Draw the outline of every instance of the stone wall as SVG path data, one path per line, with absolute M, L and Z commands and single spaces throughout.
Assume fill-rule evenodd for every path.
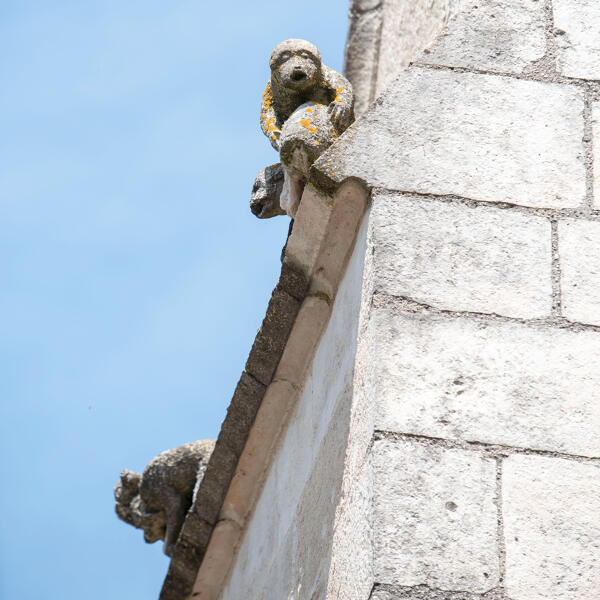
M 597 600 L 600 588 L 600 74 L 600 4 L 595 0 L 353 0 L 345 68 L 357 91 L 359 120 L 315 163 L 283 261 L 308 275 L 308 291 L 287 342 L 263 382 L 268 388 L 243 450 L 198 575 L 192 598 L 314 600 Z M 342 284 L 337 287 L 365 205 L 355 190 L 370 190 L 370 203 Z M 317 341 L 334 297 L 330 319 L 315 352 L 301 332 L 312 329 Z M 279 410 L 277 427 L 267 427 L 289 395 L 290 414 Z M 272 440 L 260 443 L 269 430 Z
M 369 227 L 370 301 L 364 304 L 366 359 L 359 357 L 372 413 L 372 487 L 373 600 L 595 600 L 600 592 L 600 165 L 600 4 L 595 0 L 461 0 L 451 5 L 428 1 L 434 23 L 448 22 L 434 42 L 410 57 L 411 66 L 402 73 L 407 53 L 388 50 L 404 45 L 409 4 L 417 14 L 420 3 L 379 2 L 380 30 L 397 39 L 378 52 L 374 72 L 387 74 L 385 91 L 317 166 L 323 178 L 337 182 L 356 176 L 373 188 Z

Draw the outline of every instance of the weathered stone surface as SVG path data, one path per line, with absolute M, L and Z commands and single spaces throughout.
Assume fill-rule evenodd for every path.
M 308 288 L 309 281 L 306 275 L 287 260 L 284 258 L 281 270 L 280 278 L 278 284 L 279 289 L 286 292 L 300 301 L 304 299 Z
M 566 220 L 559 223 L 559 250 L 561 270 L 561 282 L 563 313 L 569 320 L 584 323 L 600 325 L 600 222 L 595 222 L 579 220 Z
M 224 498 L 238 462 L 238 456 L 225 442 L 220 434 L 197 492 L 194 506 L 194 510 L 197 516 L 210 524 L 215 524 Z M 186 528 L 184 524 L 184 532 Z
M 507 600 L 501 589 L 493 590 L 484 594 L 474 594 L 467 592 L 451 592 L 433 589 L 426 586 L 408 587 L 383 584 L 376 585 L 369 600 Z
M 218 549 L 210 557 L 205 555 L 202 565 L 207 567 L 197 577 L 192 589 L 191 597 L 195 600 L 216 600 L 222 588 L 226 574 L 234 559 L 233 553 L 230 549 L 234 547 L 239 540 L 241 535 L 240 524 L 230 520 L 220 520 L 214 527 L 211 538 L 211 546 Z M 190 596 L 189 592 L 179 598 L 187 600 Z M 217 565 L 221 562 L 226 566 L 225 570 Z
M 387 194 L 374 194 L 372 211 L 375 253 L 375 290 L 410 298 L 416 301 L 442 309 L 500 314 L 514 317 L 531 318 L 549 316 L 551 309 L 551 226 L 547 219 L 485 206 L 472 207 L 418 197 Z
M 363 217 L 369 201 L 369 197 L 363 185 L 355 180 L 348 180 L 338 187 L 333 198 L 333 207 L 327 225 L 325 242 L 322 246 L 314 264 L 310 288 L 310 294 L 324 295 L 331 300 L 335 298 L 340 282 L 345 273 L 345 268 L 352 253 L 356 236 L 363 221 Z
M 504 461 L 502 487 L 506 553 L 506 584 L 507 594 L 511 600 L 595 600 L 600 588 L 600 465 L 579 463 L 555 458 L 531 456 L 512 456 Z
M 246 597 L 248 589 L 252 589 L 252 598 L 267 600 L 292 597 L 301 589 L 300 596 L 324 598 L 329 575 L 332 547 L 332 530 L 340 495 L 349 430 L 354 360 L 362 282 L 362 265 L 364 258 L 365 246 L 363 238 L 357 244 L 337 294 L 333 309 L 335 316 L 330 319 L 319 343 L 299 400 L 290 409 L 288 425 L 280 440 L 274 440 L 274 452 L 266 479 L 240 547 L 233 570 L 221 596 L 222 600 L 235 600 Z M 266 401 L 272 387 L 283 385 L 282 381 L 276 380 L 267 392 Z M 366 236 L 366 225 L 359 235 Z M 346 600 L 357 600 L 355 596 L 348 596 Z
M 499 567 L 497 529 L 497 509 L 495 505 L 496 465 L 494 460 L 483 457 L 477 452 L 445 449 L 439 446 L 422 444 L 414 441 L 383 439 L 374 443 L 374 498 L 373 502 L 375 582 L 408 586 L 423 585 L 452 591 L 485 592 L 497 586 L 499 581 Z
M 538 0 L 459 0 L 455 13 L 450 19 L 444 31 L 437 40 L 423 55 L 419 60 L 431 64 L 515 73 L 520 73 L 528 66 L 545 55 L 546 49 L 544 11 L 542 3 Z
M 306 274 L 308 281 L 308 276 L 311 272 L 316 261 L 320 248 L 323 243 L 332 209 L 332 201 L 331 197 L 318 192 L 314 186 L 309 183 L 304 190 L 301 203 L 295 218 L 292 230 L 288 238 L 285 250 L 284 264 L 288 264 L 292 268 L 299 272 Z
M 164 539 L 164 553 L 171 556 L 183 525 L 186 514 L 192 504 L 195 488 L 204 475 L 215 445 L 214 440 L 203 440 L 186 444 L 163 452 L 148 464 L 142 475 L 126 470 L 122 471 L 120 480 L 114 488 L 117 514 L 122 520 L 144 531 L 144 540 L 149 543 Z
M 412 0 L 408 2 L 404 0 L 386 0 L 383 4 L 383 23 L 380 42 L 377 81 L 377 95 L 381 93 L 401 71 L 420 56 L 423 50 L 429 46 L 438 36 L 443 29 L 458 0 Z
M 258 174 L 253 185 L 250 203 L 250 208 L 252 213 L 259 218 L 263 219 L 286 214 L 280 205 L 280 197 L 283 186 L 284 174 L 282 165 L 280 163 L 264 167 Z
M 573 87 L 488 75 L 413 68 L 394 81 L 380 104 L 349 129 L 344 136 L 316 162 L 314 167 L 338 182 L 354 175 L 375 186 L 418 193 L 449 194 L 480 200 L 540 207 L 575 207 L 585 202 L 586 189 L 583 141 L 583 94 Z
M 600 4 L 595 0 L 553 0 L 553 8 L 555 31 L 555 37 L 558 47 L 558 67 L 560 72 L 566 76 L 580 78 L 596 80 L 600 79 L 600 43 L 599 39 L 600 23 Z
M 161 590 L 159 600 L 180 600 L 187 597 L 192 589 L 196 573 L 201 561 L 202 556 L 198 551 L 198 545 L 180 541 L 177 545 L 169 567 L 169 569 Z
M 351 10 L 357 12 L 369 11 L 381 6 L 383 0 L 351 0 Z
M 331 563 L 329 567 L 329 578 L 326 598 L 334 598 L 338 600 L 367 600 L 374 583 L 372 542 L 373 536 L 372 507 L 373 499 L 373 476 L 371 458 L 368 457 L 347 496 L 342 495 L 342 505 L 338 507 L 335 519 L 336 525 L 332 542 Z
M 243 371 L 227 411 L 225 419 L 222 424 L 219 438 L 224 443 L 239 457 L 244 447 L 248 434 L 253 423 L 258 409 L 265 393 L 267 387 Z
M 256 337 L 246 364 L 245 370 L 263 384 L 269 385 L 276 368 L 300 306 L 300 301 L 276 287 L 270 299 L 265 317 Z
M 320 297 L 308 296 L 303 302 L 289 337 L 290 342 L 285 348 L 275 374 L 275 379 L 279 381 L 286 381 L 297 387 L 301 388 L 306 378 L 306 373 L 312 362 L 314 351 L 329 319 L 331 312 L 331 307 L 329 301 Z
M 283 168 L 283 186 L 278 204 L 290 217 L 294 218 L 312 165 L 318 156 L 338 138 L 354 120 L 354 101 L 352 87 L 347 79 L 322 63 L 319 50 L 308 41 L 299 39 L 288 39 L 277 45 L 270 57 L 271 76 L 264 91 L 260 117 L 261 128 L 275 150 L 279 151 Z
M 451 439 L 482 442 L 600 457 L 600 333 L 593 331 L 576 331 L 517 323 L 454 317 L 439 314 L 404 312 L 399 308 L 378 308 L 375 315 L 374 360 L 378 366 L 376 396 L 377 404 L 376 429 Z
M 600 209 L 600 102 L 594 102 L 592 105 L 592 143 L 594 150 L 593 175 L 593 182 L 594 206 L 596 209 Z
M 355 96 L 355 111 L 357 116 L 361 116 L 371 101 L 375 90 L 377 67 L 377 59 L 379 48 L 379 37 L 382 21 L 381 10 L 371 10 L 367 12 L 351 13 L 351 17 L 345 53 L 344 73 L 352 84 Z
M 353 336 L 357 341 L 350 344 L 341 340 L 334 352 L 328 351 L 322 356 L 331 355 L 334 361 L 328 369 L 324 360 L 315 376 L 329 380 L 327 387 L 340 378 L 333 374 L 342 370 L 350 360 L 353 364 L 352 381 L 346 380 L 343 385 L 350 390 L 352 396 L 348 412 L 349 426 L 343 477 L 341 485 L 340 502 L 336 510 L 336 523 L 332 545 L 332 555 L 329 573 L 329 583 L 326 597 L 338 600 L 367 600 L 374 582 L 372 538 L 372 506 L 373 484 L 371 452 L 373 436 L 373 399 L 369 379 L 371 368 L 368 353 L 368 336 L 364 335 L 368 322 L 367 316 L 370 305 L 370 287 L 364 283 L 370 280 L 370 265 L 372 258 L 370 228 L 371 223 L 367 215 L 364 219 L 357 237 L 355 249 L 342 287 L 338 296 L 340 306 L 347 307 L 353 306 L 352 314 L 358 315 L 357 331 Z M 331 320 L 338 328 L 355 321 L 334 307 Z M 344 357 L 344 346 L 348 347 L 348 356 Z

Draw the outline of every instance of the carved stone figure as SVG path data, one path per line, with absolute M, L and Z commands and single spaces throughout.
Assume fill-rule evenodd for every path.
M 282 164 L 278 163 L 274 165 L 268 166 L 261 170 L 256 178 L 253 186 L 250 207 L 253 214 L 259 218 L 269 218 L 279 215 L 286 214 L 280 205 L 280 197 L 283 187 L 284 173 Z
M 289 39 L 279 44 L 273 51 L 270 59 L 271 77 L 264 91 L 260 119 L 261 127 L 271 144 L 280 154 L 283 170 L 283 183 L 279 201 L 280 209 L 293 218 L 298 207 L 304 186 L 308 179 L 310 167 L 314 162 L 354 120 L 353 95 L 350 83 L 341 75 L 323 64 L 318 50 L 312 43 L 298 39 Z M 274 212 L 270 217 L 283 212 Z
M 215 443 L 214 440 L 204 440 L 186 444 L 174 449 L 163 452 L 149 463 L 142 474 L 127 470 L 121 472 L 120 480 L 114 488 L 117 515 L 124 521 L 144 531 L 144 539 L 148 543 L 164 540 L 163 550 L 166 555 L 171 556 L 188 510 L 192 503 L 194 495 L 204 474 Z

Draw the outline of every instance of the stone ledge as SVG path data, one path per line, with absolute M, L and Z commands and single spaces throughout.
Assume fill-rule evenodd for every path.
M 297 398 L 321 335 L 328 322 L 332 303 L 353 247 L 355 238 L 367 204 L 367 189 L 358 182 L 350 180 L 340 185 L 332 195 L 326 195 L 310 184 L 305 190 L 284 255 L 280 279 L 272 294 L 263 323 L 258 333 L 224 421 L 206 472 L 180 534 L 159 600 L 183 600 L 189 597 L 204 600 L 215 600 L 220 592 L 269 467 L 277 440 L 287 421 L 287 417 Z

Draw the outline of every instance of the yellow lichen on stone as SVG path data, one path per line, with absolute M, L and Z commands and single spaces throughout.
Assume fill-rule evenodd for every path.
M 271 132 L 275 131 L 277 129 L 274 123 L 275 123 L 275 119 L 274 117 L 271 117 L 266 121 L 265 125 L 268 131 Z
M 302 119 L 298 122 L 301 126 L 306 128 L 309 132 L 313 133 L 317 133 L 318 130 L 314 127 L 310 125 L 310 120 L 311 119 L 307 118 L 306 119 Z
M 342 87 L 338 87 L 336 91 L 336 96 L 334 100 L 336 102 L 341 102 L 342 100 L 341 96 L 340 98 L 340 93 L 343 92 L 343 88 Z
M 311 113 L 313 112 L 313 109 L 311 108 L 306 108 L 306 112 Z
M 270 82 L 267 84 L 263 93 L 263 104 L 264 108 L 268 111 L 272 108 L 273 100 L 273 94 L 271 89 Z

